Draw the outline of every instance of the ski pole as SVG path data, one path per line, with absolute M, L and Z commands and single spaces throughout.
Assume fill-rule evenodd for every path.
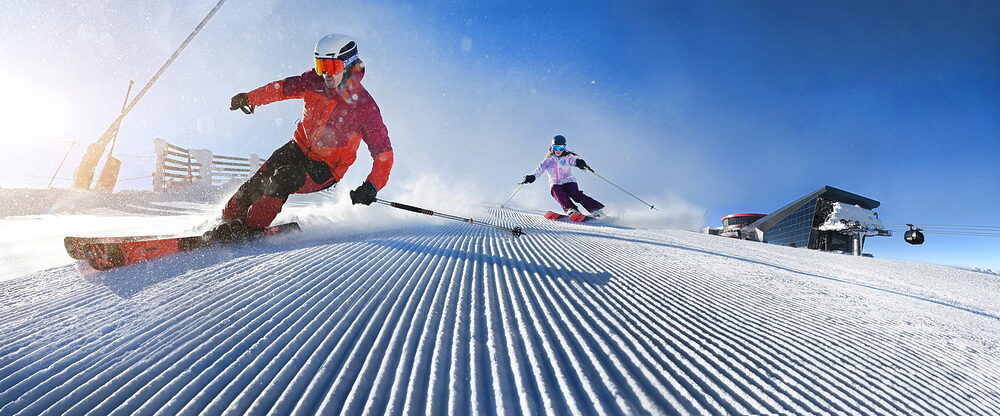
M 626 190 L 620 186 L 609 180 L 597 173 L 591 168 L 587 167 L 586 169 L 594 174 L 601 179 L 614 186 L 625 193 L 653 209 L 658 211 L 653 205 L 646 202 L 641 199 L 635 195 Z
M 525 184 L 521 183 L 506 201 L 502 204 L 501 204 L 500 208 L 504 208 L 506 204 L 507 203 L 522 189 Z
M 525 234 L 521 226 L 516 226 L 512 228 L 508 228 L 486 223 L 479 222 L 471 218 L 465 218 L 442 213 L 437 213 L 433 211 L 409 205 L 380 199 L 376 199 L 376 202 L 384 205 L 421 214 L 439 217 L 452 220 L 464 222 L 470 224 L 483 226 L 505 231 L 512 232 L 515 237 L 519 237 Z

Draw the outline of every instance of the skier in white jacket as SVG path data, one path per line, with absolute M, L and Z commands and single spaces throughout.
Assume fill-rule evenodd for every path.
M 572 167 L 583 169 L 589 169 L 589 165 L 575 153 L 567 150 L 565 137 L 561 135 L 555 135 L 547 155 L 532 174 L 525 176 L 522 184 L 532 184 L 542 172 L 547 172 L 551 188 L 550 192 L 562 208 L 566 215 L 570 215 L 580 212 L 574 201 L 582 205 L 593 217 L 598 218 L 604 216 L 603 209 L 604 205 L 583 193 L 579 188 L 575 178 L 572 173 Z

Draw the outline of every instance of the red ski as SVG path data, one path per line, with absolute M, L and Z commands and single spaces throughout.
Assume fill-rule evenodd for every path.
M 64 244 L 67 252 L 74 259 L 87 261 L 90 266 L 97 270 L 105 270 L 141 262 L 220 243 L 219 241 L 210 240 L 199 235 L 182 237 L 166 236 L 104 237 L 65 237 Z M 290 231 L 297 231 L 301 228 L 296 222 L 266 227 L 263 233 L 253 238 L 260 238 Z
M 568 216 L 569 220 L 573 222 L 584 222 L 593 218 L 578 212 Z M 545 218 L 552 220 L 559 220 L 567 217 L 566 215 L 557 213 L 552 211 L 548 211 L 545 215 L 544 213 Z

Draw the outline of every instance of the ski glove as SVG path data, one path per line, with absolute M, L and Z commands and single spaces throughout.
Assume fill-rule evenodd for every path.
M 254 112 L 255 106 L 250 104 L 248 101 L 248 93 L 239 93 L 232 97 L 231 102 L 231 106 L 230 110 L 234 111 L 238 109 L 242 110 L 246 114 L 251 114 Z
M 377 190 L 372 183 L 366 181 L 355 190 L 349 192 L 353 204 L 359 204 L 370 205 L 376 201 Z
M 520 183 L 523 184 L 530 184 L 534 182 L 536 178 L 535 177 L 534 175 L 526 175 L 524 178 L 523 182 Z
M 576 167 L 586 170 L 592 170 L 583 159 L 577 159 L 575 163 Z

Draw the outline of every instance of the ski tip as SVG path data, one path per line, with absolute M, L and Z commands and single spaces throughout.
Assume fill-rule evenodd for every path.
M 85 258 L 85 255 L 79 247 L 78 241 L 78 237 L 64 237 L 64 247 L 70 257 L 77 260 L 81 260 Z

